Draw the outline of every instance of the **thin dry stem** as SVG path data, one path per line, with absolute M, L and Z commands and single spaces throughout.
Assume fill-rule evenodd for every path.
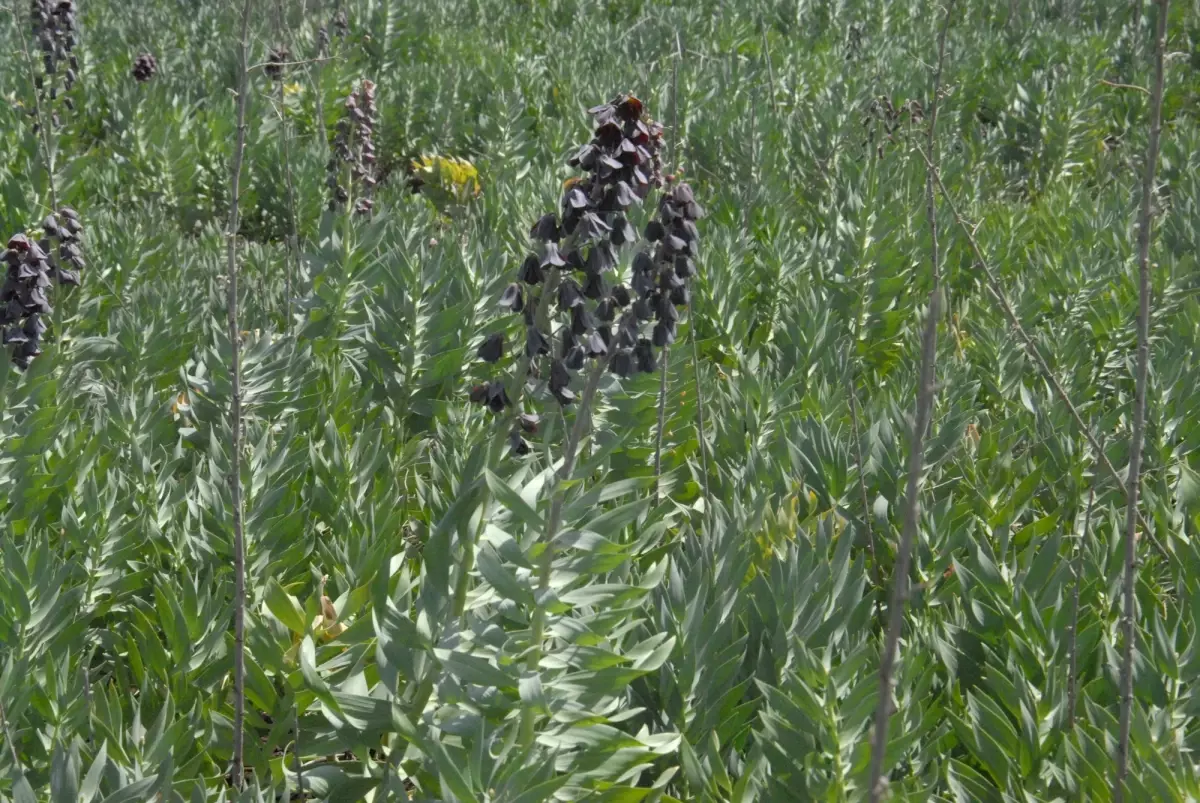
M 270 60 L 252 65 L 247 69 L 254 71 L 271 66 L 287 67 L 294 66 L 306 66 L 312 64 L 321 64 L 335 60 L 335 57 L 318 57 L 316 58 L 293 61 L 276 62 Z
M 1108 81 L 1110 80 L 1100 79 L 1097 83 L 1114 88 L 1134 90 L 1150 95 L 1150 91 L 1143 87 L 1137 85 Z
M 240 342 L 237 285 L 238 276 L 237 239 L 240 222 L 239 198 L 241 173 L 246 135 L 246 111 L 248 84 L 249 27 L 253 0 L 244 0 L 238 56 L 240 69 L 236 106 L 236 137 L 230 171 L 230 206 L 227 233 L 227 297 L 229 333 L 231 352 L 230 372 L 231 388 L 230 413 L 231 445 L 231 484 L 235 586 L 234 595 L 234 695 L 232 781 L 235 788 L 241 790 L 244 786 L 243 758 L 245 691 L 245 547 L 242 517 L 242 493 L 240 471 L 241 437 Z
M 1158 0 L 1155 49 L 1155 74 L 1150 106 L 1150 130 L 1144 170 L 1138 238 L 1139 298 L 1137 325 L 1136 391 L 1131 437 L 1125 529 L 1123 593 L 1124 607 L 1122 627 L 1124 640 L 1120 680 L 1121 690 L 1120 726 L 1113 794 L 1114 803 L 1123 803 L 1128 766 L 1133 699 L 1133 657 L 1135 634 L 1136 543 L 1138 519 L 1138 503 L 1144 432 L 1149 351 L 1149 329 L 1151 284 L 1149 258 L 1153 221 L 1154 185 L 1160 145 L 1164 74 L 1164 57 L 1168 0 Z
M 1028 333 L 1021 324 L 994 271 L 982 253 L 972 229 L 963 218 L 941 178 L 938 168 L 932 164 L 927 154 L 918 147 L 920 153 L 931 171 L 939 191 L 956 222 L 964 233 L 975 257 L 976 264 L 985 272 L 988 289 L 999 304 L 1010 325 L 1017 334 L 1026 352 L 1034 362 L 1043 378 L 1051 387 L 1055 394 L 1067 409 L 1075 423 L 1097 455 L 1101 465 L 1115 481 L 1123 495 L 1128 495 L 1127 485 L 1102 449 L 1098 439 L 1086 423 Z M 1139 520 L 1146 537 L 1164 557 L 1178 561 L 1176 556 L 1166 550 L 1151 530 L 1147 521 L 1139 516 Z
M 941 290 L 941 271 L 932 166 L 926 175 L 926 209 L 931 239 L 931 263 L 932 285 L 922 340 L 922 352 L 915 421 L 909 458 L 902 534 L 892 575 L 892 585 L 888 610 L 888 625 L 879 674 L 879 699 L 875 715 L 868 783 L 869 800 L 873 803 L 880 801 L 886 788 L 884 773 L 892 699 L 892 676 L 903 623 L 903 614 L 908 592 L 908 575 L 912 549 L 919 523 L 921 477 L 924 470 L 924 439 L 931 420 L 935 391 L 937 325 L 940 314 Z M 946 7 L 945 19 L 938 37 L 938 59 L 930 102 L 927 147 L 936 165 L 936 130 L 947 36 L 953 5 L 953 0 Z

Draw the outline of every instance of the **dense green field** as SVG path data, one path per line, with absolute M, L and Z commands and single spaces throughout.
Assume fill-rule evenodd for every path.
M 51 0 L 39 34 L 22 0 L 0 25 L 0 234 L 10 241 L 0 388 L 0 801 L 410 800 L 431 801 L 844 801 L 866 799 L 889 612 L 904 611 L 882 765 L 892 801 L 1111 801 L 1121 750 L 1126 499 L 1135 426 L 1139 217 L 1154 103 L 1157 3 L 1134 0 L 910 0 L 250 0 L 247 73 L 240 70 L 243 0 Z M 1150 252 L 1149 370 L 1138 502 L 1126 800 L 1200 800 L 1200 325 L 1200 2 L 1170 0 Z M 562 270 L 530 227 L 564 208 L 584 216 L 570 238 L 657 240 L 576 252 L 599 272 Z M 594 136 L 616 146 L 603 202 L 570 159 Z M 49 213 L 65 249 L 37 269 L 36 246 Z M 921 365 L 933 370 L 929 432 L 917 428 Z M 575 323 L 581 350 L 565 381 L 559 348 Z M 922 361 L 922 332 L 934 297 L 937 349 Z M 507 347 L 494 365 L 479 358 L 480 343 L 501 332 Z M 905 528 L 910 470 L 920 508 Z M 939 161 L 940 191 L 922 154 Z

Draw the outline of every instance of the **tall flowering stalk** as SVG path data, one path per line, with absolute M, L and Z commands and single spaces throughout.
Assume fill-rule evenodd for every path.
M 63 105 L 68 109 L 73 109 L 73 101 L 64 95 L 71 90 L 77 78 L 79 65 L 74 49 L 79 37 L 75 20 L 76 10 L 74 0 L 31 0 L 30 15 L 32 30 L 42 56 L 42 73 L 37 74 L 34 79 L 40 102 L 44 104 L 51 104 L 51 120 L 56 128 L 59 124 L 58 114 L 53 109 L 53 105 L 59 98 L 61 90 Z
M 377 115 L 375 100 L 375 83 L 363 78 L 358 89 L 347 97 L 343 105 L 343 116 L 338 121 L 330 158 L 327 164 L 327 186 L 331 192 L 329 208 L 335 211 L 353 208 L 354 214 L 369 214 L 374 204 L 371 198 L 376 181 L 375 168 L 376 156 L 373 138 Z
M 498 414 L 513 406 L 518 410 L 509 434 L 512 450 L 519 455 L 530 451 L 523 434 L 536 430 L 536 415 L 521 412 L 521 396 L 532 379 L 536 391 L 548 391 L 563 409 L 582 401 L 575 376 L 589 360 L 626 377 L 642 366 L 654 366 L 645 359 L 649 342 L 639 337 L 640 321 L 654 314 L 650 307 L 633 308 L 635 293 L 615 276 L 620 250 L 639 240 L 627 210 L 645 200 L 651 189 L 662 185 L 661 160 L 662 126 L 643 114 L 643 103 L 632 95 L 622 95 L 589 110 L 594 122 L 593 137 L 567 161 L 584 173 L 565 182 L 559 212 L 543 215 L 531 228 L 532 249 L 500 299 L 501 308 L 523 315 L 524 329 L 522 356 L 512 380 L 494 379 L 471 389 L 471 399 Z M 507 350 L 503 332 L 488 335 L 478 349 L 480 358 L 489 363 L 498 362 Z M 587 405 L 580 404 L 579 417 L 587 417 Z M 634 277 L 643 273 L 635 260 Z
M 500 307 L 523 316 L 524 336 L 515 374 L 508 380 L 496 378 L 472 387 L 469 397 L 498 415 L 514 410 L 506 429 L 511 451 L 519 456 L 531 451 L 524 435 L 537 431 L 539 416 L 525 411 L 522 397 L 530 388 L 535 398 L 550 395 L 563 411 L 575 406 L 575 417 L 564 442 L 562 461 L 555 475 L 537 574 L 540 600 L 548 588 L 555 554 L 554 540 L 562 523 L 565 494 L 563 481 L 572 477 L 599 383 L 606 370 L 623 378 L 656 371 L 659 351 L 675 340 L 679 307 L 688 304 L 687 279 L 695 274 L 694 260 L 699 238 L 694 223 L 703 213 L 689 186 L 680 183 L 661 196 L 654 218 L 646 225 L 644 243 L 633 257 L 626 281 L 619 267 L 620 251 L 640 241 L 629 215 L 631 207 L 642 204 L 653 188 L 663 187 L 661 156 L 662 126 L 645 114 L 642 101 L 626 93 L 589 110 L 594 126 L 592 139 L 567 160 L 584 174 L 566 181 L 558 212 L 540 217 L 531 228 L 533 247 L 500 300 Z M 545 634 L 546 609 L 538 604 L 533 613 L 527 670 L 539 671 Z M 503 331 L 486 335 L 477 352 L 486 363 L 497 363 L 504 357 L 507 345 Z M 522 712 L 521 735 L 523 745 L 532 743 L 536 712 L 529 707 Z M 577 376 L 590 363 L 581 391 Z
M 42 223 L 44 238 L 33 242 L 25 234 L 18 234 L 9 239 L 4 255 L 6 277 L 0 292 L 0 340 L 4 346 L 13 346 L 12 361 L 22 370 L 26 369 L 34 358 L 42 354 L 41 339 L 47 328 L 46 320 L 53 314 L 48 292 L 53 284 L 77 286 L 80 281 L 79 272 L 84 266 L 81 250 L 82 226 L 77 213 L 69 207 L 62 207 L 57 216 L 51 213 Z

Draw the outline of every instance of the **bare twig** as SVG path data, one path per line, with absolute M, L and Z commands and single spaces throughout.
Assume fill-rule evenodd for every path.
M 319 57 L 308 59 L 293 61 L 276 62 L 270 60 L 252 65 L 247 70 L 254 71 L 265 68 L 269 66 L 288 67 L 295 66 L 304 66 L 312 64 L 322 64 L 330 61 L 339 60 L 339 57 L 330 56 L 328 57 Z
M 1115 88 L 1134 90 L 1150 95 L 1150 91 L 1141 86 L 1123 83 L 1114 82 L 1103 79 L 1098 80 L 1099 84 Z
M 971 228 L 963 218 L 941 178 L 938 168 L 932 164 L 927 154 L 918 147 L 919 152 L 932 172 L 935 183 L 957 223 L 964 233 L 975 257 L 976 263 L 985 273 L 988 288 L 1021 341 L 1026 352 L 1034 362 L 1040 373 L 1066 408 L 1079 429 L 1097 454 L 1101 465 L 1115 481 L 1123 494 L 1128 495 L 1126 484 L 1103 450 L 1096 436 L 1083 418 L 1035 344 L 1020 322 L 993 269 L 984 256 Z M 1141 522 L 1146 537 L 1165 558 L 1179 560 L 1176 556 L 1166 550 L 1150 529 L 1147 521 L 1142 517 Z
M 231 389 L 230 412 L 231 446 L 231 467 L 230 478 L 232 505 L 235 588 L 234 593 L 234 631 L 235 648 L 233 658 L 234 710 L 231 781 L 237 790 L 244 788 L 243 758 L 245 690 L 245 548 L 242 517 L 242 493 L 240 473 L 241 441 L 240 332 L 238 320 L 238 284 L 237 241 L 240 218 L 239 202 L 240 180 L 246 135 L 246 110 L 248 90 L 248 74 L 249 28 L 253 0 L 244 0 L 238 53 L 239 67 L 236 107 L 236 137 L 230 171 L 230 205 L 227 233 L 227 294 L 228 320 L 231 354 L 230 371 Z
M 1124 801 L 1124 785 L 1127 774 L 1133 699 L 1133 656 L 1135 632 L 1135 584 L 1139 486 L 1144 433 L 1147 379 L 1149 358 L 1150 280 L 1149 255 L 1153 222 L 1154 183 L 1160 145 L 1164 73 L 1164 57 L 1168 0 L 1158 0 L 1155 49 L 1155 74 L 1150 106 L 1150 130 L 1144 169 L 1138 238 L 1139 298 L 1137 329 L 1136 389 L 1131 436 L 1125 530 L 1123 592 L 1124 597 L 1120 724 L 1116 773 L 1113 785 L 1113 800 L 1117 803 Z
M 912 548 L 919 522 L 921 476 L 924 469 L 924 439 L 931 420 L 935 389 L 937 327 L 941 303 L 941 273 L 933 173 L 937 158 L 936 130 L 947 36 L 954 0 L 949 1 L 938 39 L 938 59 L 929 106 L 929 118 L 926 141 L 932 160 L 926 176 L 926 210 L 931 236 L 931 263 L 932 285 L 922 340 L 922 351 L 915 420 L 909 457 L 902 533 L 893 572 L 888 611 L 888 625 L 879 673 L 879 699 L 875 715 L 867 794 L 871 803 L 879 803 L 887 787 L 884 772 L 892 698 L 892 676 L 902 628 L 905 603 L 908 595 L 908 575 Z

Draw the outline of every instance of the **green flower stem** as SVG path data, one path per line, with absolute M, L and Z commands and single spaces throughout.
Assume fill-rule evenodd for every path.
M 563 481 L 569 480 L 574 472 L 579 444 L 587 428 L 590 408 L 611 357 L 606 357 L 595 362 L 579 404 L 573 426 L 566 443 L 563 462 L 558 473 L 544 533 L 544 549 L 541 555 L 538 570 L 538 585 L 531 627 L 531 640 L 526 666 L 528 671 L 535 672 L 539 670 L 544 637 L 546 613 L 542 598 L 549 589 L 555 550 L 554 540 L 561 525 L 565 495 Z M 522 746 L 527 747 L 533 743 L 536 712 L 530 706 L 522 709 L 520 737 Z
M 658 395 L 654 475 L 657 481 L 661 476 L 662 452 L 663 437 L 665 426 L 665 406 L 668 384 L 668 367 L 670 355 L 670 345 L 665 345 L 662 350 L 661 357 L 659 391 Z
M 242 11 L 240 38 L 238 43 L 239 73 L 236 112 L 236 139 L 230 168 L 230 206 L 227 232 L 228 310 L 228 325 L 231 350 L 230 375 L 231 386 L 230 415 L 231 490 L 235 587 L 234 594 L 234 622 L 233 689 L 234 699 L 231 776 L 234 789 L 244 789 L 243 753 L 245 692 L 245 611 L 246 607 L 245 570 L 245 545 L 242 517 L 242 491 L 240 470 L 242 421 L 240 377 L 240 334 L 238 320 L 238 284 L 237 241 L 239 225 L 239 204 L 240 182 L 246 136 L 246 111 L 248 88 L 248 70 L 249 32 L 252 2 L 245 0 Z

